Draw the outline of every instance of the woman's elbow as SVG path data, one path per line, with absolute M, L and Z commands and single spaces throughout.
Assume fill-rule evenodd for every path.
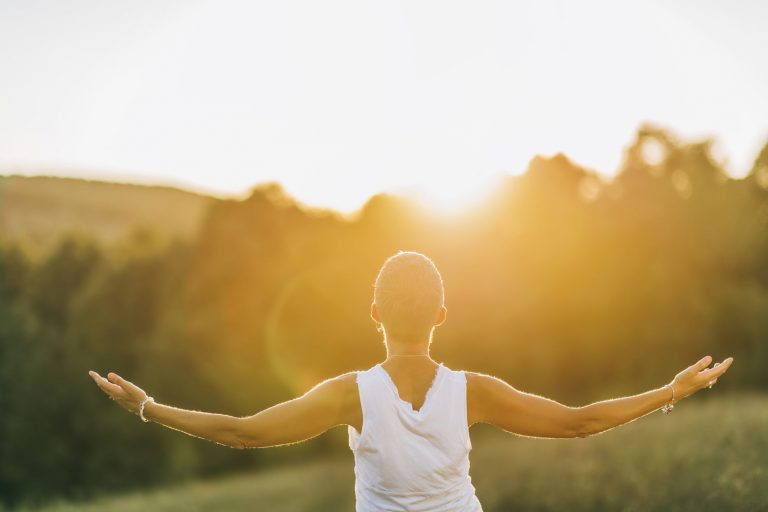
M 258 443 L 254 440 L 252 435 L 248 431 L 248 430 L 245 418 L 234 418 L 233 424 L 223 432 L 224 444 L 229 447 L 242 450 L 257 447 Z
M 588 407 L 579 407 L 574 410 L 574 418 L 572 432 L 573 433 L 572 437 L 583 438 L 598 434 L 604 430 L 599 420 L 590 414 Z
M 577 438 L 583 438 L 588 437 L 595 434 L 597 432 L 594 432 L 588 429 L 579 429 L 574 433 L 572 437 Z
M 241 438 L 237 437 L 233 437 L 228 444 L 229 447 L 235 449 L 243 450 L 254 447 L 247 442 Z

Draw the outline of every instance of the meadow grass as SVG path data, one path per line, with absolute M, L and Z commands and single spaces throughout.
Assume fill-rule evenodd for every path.
M 630 424 L 589 438 L 556 440 L 516 437 L 484 425 L 472 428 L 471 476 L 485 511 L 697 511 L 768 511 L 768 395 L 747 395 L 710 397 L 698 395 L 680 403 L 668 417 L 657 412 Z M 280 467 L 237 476 L 199 481 L 152 491 L 131 493 L 84 503 L 56 503 L 39 510 L 45 512 L 135 512 L 254 511 L 354 511 L 354 474 L 351 452 L 342 456 L 313 461 L 298 466 Z

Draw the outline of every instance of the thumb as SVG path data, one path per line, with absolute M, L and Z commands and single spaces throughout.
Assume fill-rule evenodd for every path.
M 124 381 L 120 376 L 115 373 L 111 372 L 109 372 L 107 376 L 107 379 L 111 382 L 119 385 L 123 388 Z

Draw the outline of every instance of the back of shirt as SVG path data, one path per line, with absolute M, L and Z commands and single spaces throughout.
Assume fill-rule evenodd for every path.
M 472 448 L 467 424 L 466 377 L 463 371 L 449 370 L 441 362 L 421 408 L 417 412 L 410 404 L 399 397 L 396 386 L 384 368 L 379 364 L 366 371 L 357 372 L 357 382 L 363 416 L 362 433 L 349 425 L 349 445 L 355 456 L 355 488 L 357 512 L 390 511 L 436 511 L 475 512 L 482 511 L 469 475 L 469 453 Z

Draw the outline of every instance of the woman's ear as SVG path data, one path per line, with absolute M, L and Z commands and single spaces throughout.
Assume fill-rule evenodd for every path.
M 378 313 L 375 302 L 371 304 L 371 317 L 376 323 L 380 323 L 381 321 L 378 315 Z
M 437 320 L 435 324 L 433 325 L 437 326 L 441 325 L 445 321 L 447 314 L 447 308 L 444 306 L 442 306 L 440 311 L 439 311 Z

